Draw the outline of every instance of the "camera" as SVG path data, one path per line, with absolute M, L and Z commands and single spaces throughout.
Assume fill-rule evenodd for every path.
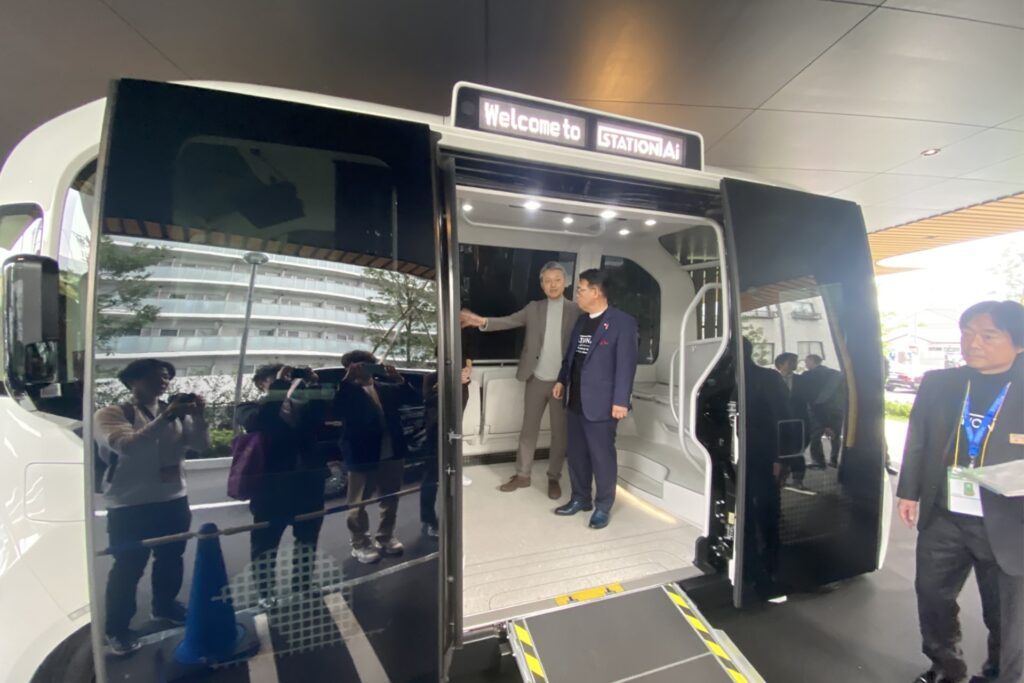
M 176 393 L 178 394 L 171 395 L 168 402 L 171 403 L 177 401 L 181 403 L 195 403 L 197 396 L 195 393 Z
M 367 364 L 363 367 L 370 377 L 384 379 L 389 378 L 389 375 L 385 366 L 380 364 Z
M 311 381 L 314 377 L 314 372 L 309 368 L 294 368 L 291 372 L 291 378 L 307 381 Z

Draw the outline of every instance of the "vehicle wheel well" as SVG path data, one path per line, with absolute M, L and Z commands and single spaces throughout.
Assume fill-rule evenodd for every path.
M 91 637 L 91 626 L 87 624 L 70 635 L 48 654 L 31 679 L 31 683 L 94 683 L 95 675 Z

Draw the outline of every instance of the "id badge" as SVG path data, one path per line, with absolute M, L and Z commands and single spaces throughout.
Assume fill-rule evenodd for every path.
M 948 471 L 947 485 L 948 495 L 948 508 L 951 512 L 979 517 L 983 516 L 982 504 L 979 484 L 963 476 L 963 468 L 951 467 Z

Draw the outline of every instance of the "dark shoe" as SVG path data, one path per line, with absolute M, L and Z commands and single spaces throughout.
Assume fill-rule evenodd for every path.
M 560 499 L 562 495 L 562 491 L 558 480 L 549 478 L 548 483 L 548 495 L 549 499 L 556 500 Z
M 609 512 L 598 510 L 592 514 L 589 523 L 589 527 L 593 529 L 602 529 L 609 525 L 610 517 Z
M 186 608 L 181 602 L 175 601 L 169 605 L 158 607 L 154 606 L 151 614 L 153 619 L 171 623 L 178 626 L 184 625 L 186 618 Z
M 807 469 L 822 470 L 826 469 L 826 465 L 823 463 L 813 463 L 808 465 L 807 464 Z
M 518 489 L 531 487 L 531 480 L 527 477 L 520 477 L 518 474 L 509 479 L 509 481 L 503 484 L 498 489 L 503 492 L 512 492 Z
M 892 476 L 895 476 L 899 474 L 899 470 L 898 470 L 894 467 L 891 465 L 886 465 L 885 469 L 888 474 Z
M 107 646 L 110 653 L 116 656 L 125 656 L 139 649 L 141 645 L 135 632 L 129 630 L 122 633 L 106 635 Z
M 423 523 L 421 531 L 422 535 L 432 539 L 438 539 L 439 535 L 438 525 L 430 523 Z
M 582 512 L 591 511 L 594 507 L 590 504 L 585 504 L 579 501 L 571 500 L 569 502 L 561 506 L 557 507 L 554 511 L 556 515 L 565 516 L 570 516 Z

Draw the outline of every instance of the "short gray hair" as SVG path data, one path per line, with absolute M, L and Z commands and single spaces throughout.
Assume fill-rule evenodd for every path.
M 539 276 L 542 280 L 544 273 L 550 270 L 557 270 L 561 272 L 565 280 L 568 281 L 569 277 L 565 267 L 560 263 L 556 261 L 549 261 L 541 268 Z

